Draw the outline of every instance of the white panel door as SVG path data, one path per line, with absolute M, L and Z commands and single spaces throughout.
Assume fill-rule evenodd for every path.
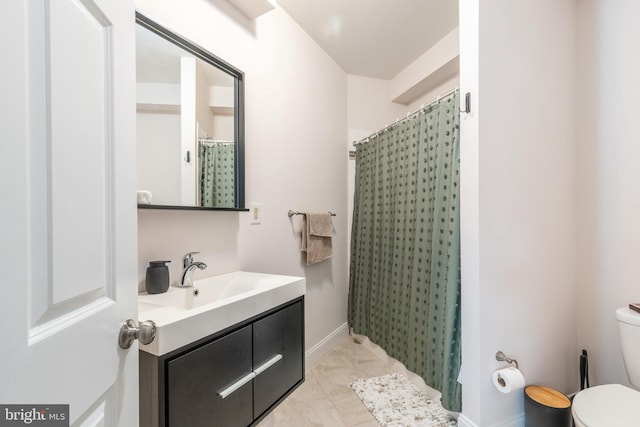
M 128 350 L 121 350 L 116 342 L 120 325 L 128 318 L 137 319 L 137 233 L 136 228 L 134 6 L 130 0 L 3 0 L 0 4 L 0 43 L 3 61 L 0 70 L 0 207 L 0 278 L 2 282 L 0 298 L 0 404 L 39 405 L 70 404 L 70 425 L 136 426 L 138 419 L 137 343 Z

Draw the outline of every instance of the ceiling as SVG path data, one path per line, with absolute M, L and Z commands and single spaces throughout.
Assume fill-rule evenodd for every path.
M 458 26 L 458 0 L 277 0 L 280 5 L 348 74 L 383 79 L 391 79 L 445 36 Z

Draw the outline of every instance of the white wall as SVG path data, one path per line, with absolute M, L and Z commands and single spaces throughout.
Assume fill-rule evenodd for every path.
M 456 75 L 435 85 L 422 95 L 407 105 L 406 110 L 408 112 L 413 112 L 419 109 L 422 105 L 427 105 L 436 100 L 444 94 L 448 93 L 460 86 L 460 81 L 459 74 Z
M 640 199 L 636 192 L 639 179 L 636 107 L 639 91 L 640 60 L 636 54 L 640 32 L 635 20 L 640 14 L 640 3 L 630 0 L 611 2 L 606 0 L 501 2 L 481 3 L 471 0 L 461 3 L 461 90 L 473 92 L 472 114 L 463 119 L 462 171 L 463 175 L 463 336 L 464 362 L 463 413 L 461 425 L 521 425 L 522 397 L 498 394 L 489 384 L 489 373 L 498 365 L 492 358 L 498 348 L 518 358 L 528 384 L 543 383 L 568 393 L 578 388 L 577 360 L 582 347 L 590 352 L 591 384 L 628 383 L 621 356 L 614 310 L 639 298 L 637 255 L 640 251 Z
M 305 310 L 307 350 L 316 350 L 318 345 L 335 332 L 346 333 L 348 277 L 347 272 L 347 227 L 346 189 L 348 152 L 345 148 L 347 129 L 346 75 L 285 12 L 277 8 L 256 20 L 256 43 L 252 58 L 254 63 L 246 68 L 247 172 L 247 203 L 256 202 L 261 203 L 262 225 L 250 225 L 248 216 L 240 220 L 240 255 L 242 268 L 305 276 L 308 282 Z M 308 268 L 300 251 L 301 216 L 287 217 L 288 209 L 299 211 L 330 211 L 336 214 L 333 221 L 335 231 L 333 239 L 334 258 Z M 330 346 L 318 350 L 307 361 L 312 362 Z
M 460 93 L 472 92 L 470 114 L 460 114 L 460 130 L 461 144 L 460 148 L 461 240 L 461 306 L 462 370 L 461 374 L 462 388 L 462 413 L 459 417 L 458 424 L 463 427 L 480 425 L 483 414 L 483 403 L 482 394 L 486 387 L 487 372 L 481 367 L 488 362 L 477 357 L 482 347 L 480 300 L 480 244 L 479 183 L 480 169 L 479 122 L 481 115 L 478 100 L 481 95 L 479 88 L 479 0 L 461 0 L 459 9 L 460 19 Z
M 347 78 L 347 96 L 348 102 L 347 115 L 349 129 L 356 130 L 362 130 L 368 132 L 373 132 L 380 129 L 389 124 L 397 118 L 402 118 L 408 110 L 406 106 L 392 101 L 390 97 L 391 95 L 390 81 L 387 80 L 350 75 Z
M 580 232 L 579 237 L 580 257 L 577 298 L 579 304 L 577 349 L 585 348 L 589 351 L 592 380 L 597 384 L 615 382 L 629 385 L 621 357 L 615 313 L 615 309 L 640 300 L 640 262 L 640 200 L 638 186 L 640 179 L 640 144 L 638 140 L 638 100 L 640 96 L 640 58 L 637 54 L 640 47 L 640 27 L 637 22 L 640 11 L 640 3 L 635 0 L 583 0 L 578 2 L 579 20 L 579 95 L 574 106 L 579 112 L 577 123 L 578 135 Z
M 136 0 L 136 7 L 185 37 L 209 50 L 245 72 L 246 148 L 246 202 L 261 202 L 262 221 L 261 225 L 250 225 L 248 213 L 175 212 L 147 211 L 139 213 L 139 260 L 141 281 L 148 261 L 156 259 L 172 259 L 171 274 L 174 281 L 179 273 L 180 256 L 190 250 L 202 251 L 196 258 L 207 262 L 209 269 L 196 273 L 196 278 L 239 269 L 305 276 L 307 281 L 306 310 L 306 344 L 310 363 L 331 345 L 331 339 L 346 332 L 347 279 L 346 185 L 347 175 L 346 75 L 279 7 L 251 22 L 224 0 L 188 0 L 180 3 L 180 13 L 176 13 L 176 3 L 169 0 Z M 302 211 L 335 211 L 334 258 L 307 268 L 299 249 L 300 217 L 287 218 L 287 209 Z
M 208 81 L 206 71 L 202 68 L 209 65 L 205 64 L 201 61 L 196 61 L 195 74 L 196 72 L 196 91 L 195 96 L 196 108 L 195 106 L 196 115 L 195 119 L 197 124 L 203 128 L 204 128 L 208 135 L 214 135 L 214 118 L 210 106 L 210 91 L 211 83 Z M 197 143 L 196 145 L 194 153 L 197 153 L 199 149 Z M 195 123 L 193 127 L 197 129 Z
M 181 194 L 180 179 L 181 175 L 180 131 L 180 117 L 179 112 L 163 111 L 152 112 L 138 111 L 136 116 L 137 126 L 136 132 L 138 155 L 137 165 L 138 169 L 138 189 L 151 191 L 153 204 L 174 204 L 181 200 Z
M 492 386 L 491 373 L 503 364 L 495 360 L 495 352 L 501 350 L 517 359 L 528 384 L 543 384 L 569 393 L 578 387 L 576 340 L 576 292 L 575 281 L 576 251 L 575 102 L 575 3 L 570 1 L 541 0 L 480 2 L 470 0 L 461 2 L 461 26 L 462 92 L 472 91 L 473 115 L 462 120 L 462 202 L 463 410 L 465 417 L 480 426 L 503 425 L 522 425 L 523 393 L 502 394 Z

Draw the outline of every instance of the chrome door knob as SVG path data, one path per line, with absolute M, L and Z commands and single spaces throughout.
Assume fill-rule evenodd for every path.
M 150 343 L 154 340 L 156 332 L 156 326 L 154 322 L 150 320 L 143 321 L 138 324 L 134 319 L 129 319 L 121 326 L 118 341 L 120 347 L 124 349 L 129 349 L 135 339 L 139 339 L 140 343 L 145 345 Z

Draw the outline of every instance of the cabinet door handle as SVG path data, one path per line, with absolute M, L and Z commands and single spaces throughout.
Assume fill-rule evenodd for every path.
M 276 354 L 276 355 L 258 367 L 254 369 L 253 373 L 254 372 L 256 376 L 260 374 L 265 371 L 276 363 L 284 357 L 280 354 Z
M 218 393 L 221 398 L 224 399 L 250 381 L 256 376 L 256 373 L 252 371 L 237 381 Z
M 223 400 L 244 385 L 249 382 L 258 375 L 265 371 L 276 363 L 284 357 L 280 354 L 276 354 L 276 355 L 237 381 L 221 391 L 217 393 Z

